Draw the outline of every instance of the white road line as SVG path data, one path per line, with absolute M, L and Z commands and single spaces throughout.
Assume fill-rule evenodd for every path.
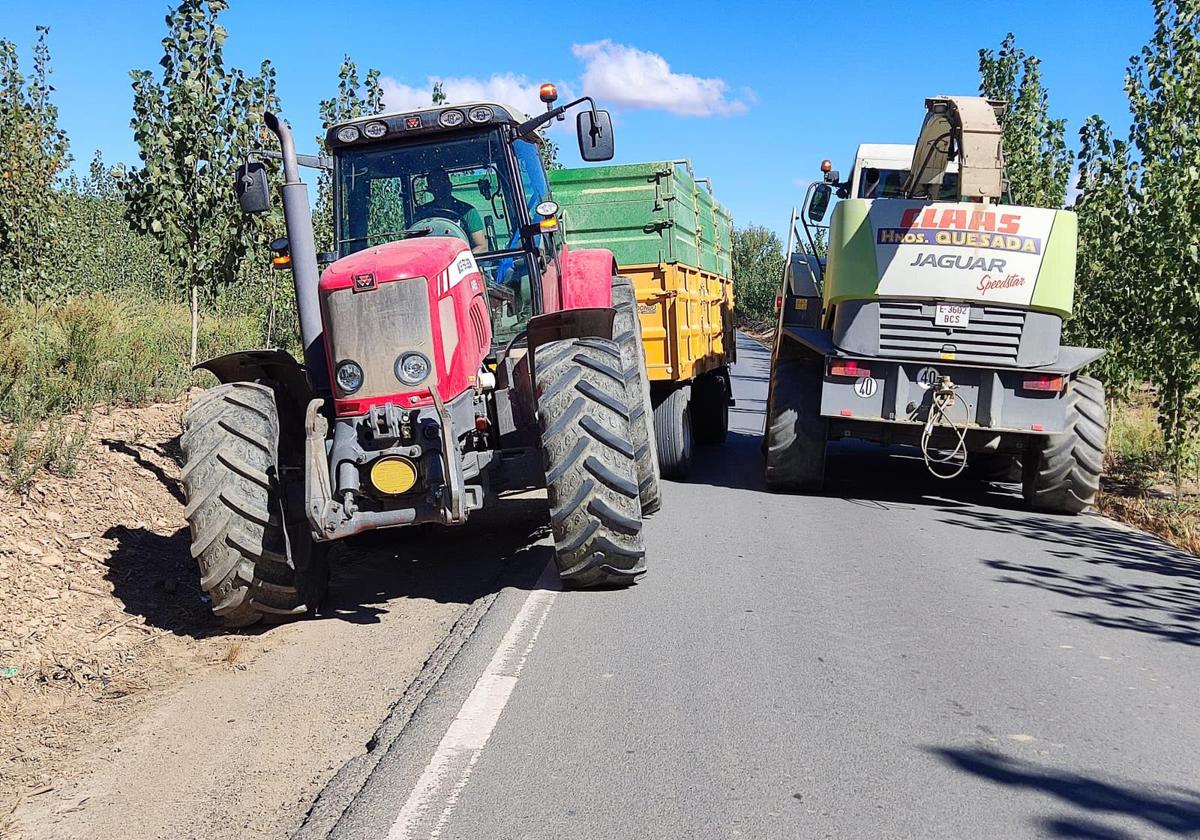
M 389 840 L 412 840 L 419 837 L 437 838 L 446 826 L 476 764 L 508 701 L 557 595 L 559 583 L 552 563 L 544 571 L 535 589 L 529 593 L 487 666 L 453 720 L 400 811 L 387 836 Z

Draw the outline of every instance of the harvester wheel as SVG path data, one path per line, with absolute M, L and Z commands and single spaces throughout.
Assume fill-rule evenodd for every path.
M 691 410 L 691 386 L 684 385 L 671 390 L 654 407 L 654 428 L 657 444 L 658 458 L 662 476 L 672 480 L 681 480 L 686 478 L 690 470 L 693 445 L 693 424 Z
M 185 458 L 182 478 L 187 504 L 184 512 L 191 529 L 191 553 L 199 565 L 200 585 L 210 598 L 213 610 L 227 627 L 245 627 L 263 619 L 279 621 L 304 614 L 317 608 L 328 581 L 327 546 L 313 541 L 303 520 L 285 529 L 278 465 L 279 461 L 280 422 L 274 392 L 268 385 L 252 382 L 236 382 L 219 385 L 197 397 L 185 415 L 181 443 Z
M 728 381 L 722 371 L 714 371 L 698 377 L 693 383 L 691 405 L 693 428 L 696 442 L 705 445 L 721 446 L 725 443 L 728 431 L 729 415 L 729 392 Z
M 612 282 L 612 302 L 615 312 L 613 327 L 614 340 L 620 348 L 626 378 L 627 402 L 633 411 L 630 418 L 632 439 L 636 452 L 640 501 L 643 514 L 648 515 L 658 510 L 661 506 L 659 483 L 660 473 L 654 435 L 652 430 L 653 416 L 641 326 L 635 293 L 630 278 L 614 275 Z
M 1091 377 L 1079 376 L 1070 382 L 1065 396 L 1067 413 L 1065 434 L 1050 436 L 1042 448 L 1026 453 L 1024 463 L 1023 493 L 1027 503 L 1034 509 L 1054 513 L 1078 514 L 1094 502 L 1100 484 L 1107 433 L 1107 417 L 1104 388 L 1100 382 Z
M 804 357 L 778 358 L 771 370 L 768 401 L 770 408 L 765 434 L 766 462 L 765 478 L 768 488 L 777 492 L 800 491 L 818 491 L 823 487 L 828 423 L 820 416 L 822 377 L 820 367 Z
M 562 580 L 576 587 L 626 586 L 646 571 L 636 457 L 621 353 L 615 342 L 595 337 L 551 341 L 537 348 L 535 375 L 542 449 L 558 569 Z

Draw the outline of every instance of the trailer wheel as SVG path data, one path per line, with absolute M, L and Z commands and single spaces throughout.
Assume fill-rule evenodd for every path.
M 185 512 L 191 531 L 191 552 L 199 566 L 201 587 L 210 597 L 213 610 L 227 627 L 243 627 L 263 620 L 286 620 L 317 608 L 328 581 L 327 546 L 313 542 L 304 522 L 288 527 L 286 534 L 278 467 L 280 426 L 274 391 L 267 385 L 250 381 L 222 384 L 200 395 L 185 414 L 181 442 L 185 458 L 182 480 L 187 501 Z
M 724 444 L 728 435 L 729 413 L 729 393 L 728 380 L 722 371 L 714 371 L 698 377 L 692 385 L 691 411 L 695 441 L 703 445 L 719 446 Z
M 1055 513 L 1078 514 L 1094 503 L 1100 484 L 1107 433 L 1107 416 L 1103 384 L 1091 377 L 1079 376 L 1069 383 L 1066 397 L 1067 420 L 1065 433 L 1051 436 L 1041 448 L 1026 453 L 1024 461 L 1023 496 L 1032 509 Z
M 822 377 L 820 368 L 806 358 L 778 358 L 772 368 L 769 386 L 769 414 L 764 438 L 766 454 L 765 480 L 769 489 L 778 492 L 801 491 L 818 491 L 823 487 L 827 433 L 827 423 L 820 415 Z
M 653 415 L 659 463 L 662 476 L 672 480 L 684 480 L 690 471 L 693 445 L 693 423 L 691 411 L 691 387 L 686 385 L 672 389 L 655 405 Z
M 636 296 L 630 278 L 615 275 L 612 281 L 612 302 L 616 313 L 613 324 L 614 340 L 620 348 L 626 377 L 627 401 L 632 410 L 631 420 L 632 440 L 636 450 L 640 501 L 643 514 L 648 515 L 658 510 L 661 506 L 659 482 L 660 474 L 654 435 L 652 431 L 653 415 L 640 319 L 637 308 Z
M 646 571 L 635 447 L 632 441 L 631 420 L 620 350 L 614 342 L 596 337 L 551 341 L 537 348 L 535 381 L 544 465 L 558 569 L 562 580 L 576 587 L 628 585 Z

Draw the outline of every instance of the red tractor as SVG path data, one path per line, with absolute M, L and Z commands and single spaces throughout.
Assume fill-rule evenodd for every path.
M 272 203 L 263 156 L 281 160 L 287 237 L 272 242 L 276 264 L 291 265 L 305 357 L 302 364 L 282 350 L 243 350 L 202 363 L 222 383 L 196 398 L 185 418 L 183 476 L 194 556 L 214 611 L 230 627 L 300 615 L 317 608 L 328 578 L 327 551 L 333 541 L 374 529 L 462 523 L 496 493 L 546 487 L 558 569 L 565 583 L 581 587 L 628 585 L 646 570 L 641 518 L 660 504 L 641 332 L 632 289 L 607 250 L 572 250 L 565 245 L 541 160 L 539 128 L 586 101 L 576 120 L 581 154 L 588 161 L 610 160 L 614 151 L 611 117 L 587 97 L 556 107 L 553 86 L 542 87 L 547 112 L 531 119 L 493 102 L 446 106 L 359 118 L 328 129 L 329 158 L 297 156 L 288 124 L 269 113 L 265 120 L 282 148 L 252 156 L 238 171 L 237 189 L 243 212 L 264 212 Z M 336 253 L 316 253 L 308 191 L 298 175 L 300 164 L 331 170 Z

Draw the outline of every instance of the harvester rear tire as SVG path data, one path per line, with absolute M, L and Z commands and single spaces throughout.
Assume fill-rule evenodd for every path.
M 543 458 L 557 564 L 561 580 L 574 587 L 626 586 L 646 571 L 636 454 L 631 431 L 631 416 L 620 350 L 615 342 L 595 337 L 552 341 L 536 348 L 535 377 Z
M 280 421 L 274 391 L 267 385 L 254 382 L 236 382 L 219 385 L 200 395 L 185 413 L 181 443 L 185 458 L 182 479 L 186 500 L 185 516 L 191 529 L 191 552 L 199 567 L 201 588 L 209 595 L 214 612 L 228 628 L 245 627 L 261 620 L 280 621 L 301 616 L 318 607 L 328 582 L 327 545 L 314 543 L 303 521 L 289 526 L 286 534 L 279 474 Z
M 642 333 L 635 292 L 631 280 L 621 276 L 614 276 L 612 282 L 612 302 L 615 312 L 613 327 L 614 340 L 620 349 L 626 377 L 627 401 L 632 410 L 631 421 L 632 440 L 636 451 L 640 502 L 643 515 L 648 515 L 660 509 L 661 501 L 659 483 L 660 473 L 653 429 L 653 414 Z
M 663 477 L 672 480 L 684 480 L 690 471 L 693 447 L 693 426 L 691 408 L 691 387 L 686 385 L 675 388 L 665 395 L 654 407 L 654 430 L 656 439 L 659 465 Z
M 799 357 L 777 359 L 771 370 L 768 401 L 770 409 L 765 432 L 766 458 L 765 480 L 769 489 L 776 492 L 818 492 L 823 488 L 828 424 L 820 415 L 822 372 L 815 360 Z
M 722 371 L 713 371 L 696 378 L 692 386 L 691 409 L 695 442 L 702 445 L 721 446 L 726 442 L 729 422 L 729 391 L 728 380 Z
M 1023 495 L 1028 505 L 1035 510 L 1053 513 L 1078 514 L 1094 503 L 1100 484 L 1106 440 L 1108 422 L 1103 384 L 1091 377 L 1079 376 L 1070 382 L 1065 396 L 1067 413 L 1066 430 L 1063 434 L 1050 436 L 1042 447 L 1026 453 L 1024 463 Z

